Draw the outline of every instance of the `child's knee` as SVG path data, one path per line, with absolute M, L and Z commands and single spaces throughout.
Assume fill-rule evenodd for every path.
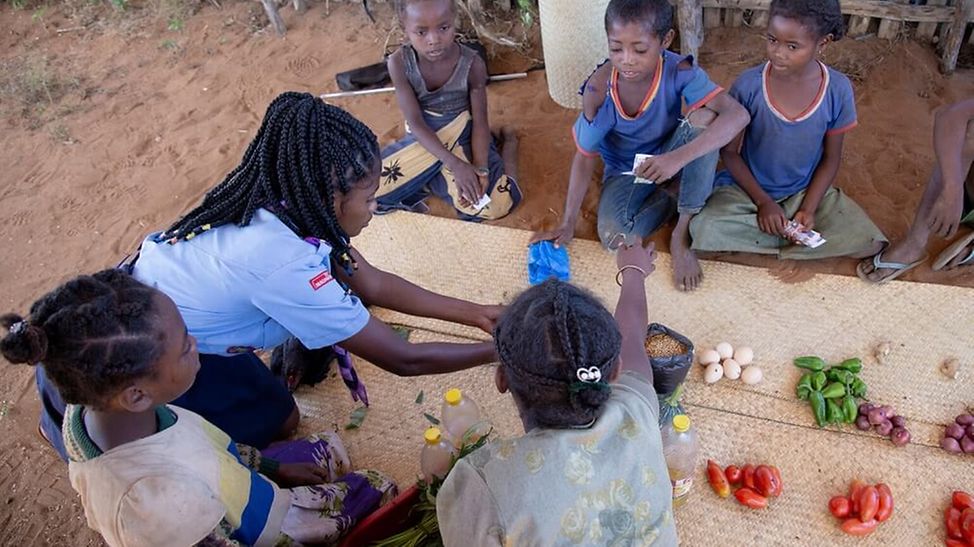
M 700 107 L 690 113 L 687 117 L 688 122 L 695 128 L 704 128 L 709 126 L 717 117 L 717 113 L 706 107 Z

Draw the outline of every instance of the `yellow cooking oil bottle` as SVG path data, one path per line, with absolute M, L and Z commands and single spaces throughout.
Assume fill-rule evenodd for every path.
M 699 445 L 696 433 L 692 427 L 690 418 L 684 414 L 678 414 L 673 417 L 672 421 L 663 428 L 662 433 L 663 451 L 669 474 L 672 487 L 672 497 L 674 508 L 685 503 L 692 488 Z

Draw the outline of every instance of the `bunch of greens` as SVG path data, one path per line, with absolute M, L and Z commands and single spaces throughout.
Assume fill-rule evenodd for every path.
M 815 356 L 807 356 L 794 359 L 794 365 L 807 371 L 802 376 L 796 386 L 796 394 L 800 399 L 809 401 L 817 424 L 821 427 L 832 424 L 854 423 L 858 415 L 857 399 L 865 398 L 867 390 L 866 384 L 857 375 L 862 369 L 862 361 L 858 358 L 851 358 L 831 366 L 822 358 Z
M 436 476 L 430 482 L 420 479 L 417 483 L 419 491 L 419 500 L 410 512 L 410 517 L 416 524 L 401 532 L 373 544 L 373 547 L 444 547 L 439 531 L 436 515 L 436 496 L 445 479 L 449 474 L 449 470 L 442 480 Z M 474 442 L 469 442 L 470 430 L 464 437 L 458 452 L 452 459 L 450 465 L 451 472 L 457 461 L 485 445 L 491 432 L 488 433 Z

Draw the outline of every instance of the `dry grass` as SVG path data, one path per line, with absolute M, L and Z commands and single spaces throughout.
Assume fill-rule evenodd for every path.
M 0 62 L 0 113 L 6 116 L 19 116 L 26 120 L 28 127 L 38 128 L 50 121 L 61 117 L 68 112 L 58 107 L 62 99 L 68 94 L 80 88 L 80 82 L 77 78 L 66 75 L 53 66 L 47 56 L 29 55 L 22 58 Z

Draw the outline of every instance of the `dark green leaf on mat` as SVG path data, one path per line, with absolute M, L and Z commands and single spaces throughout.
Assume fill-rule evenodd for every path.
M 439 425 L 441 421 L 434 416 L 428 413 L 423 413 L 424 417 L 433 425 Z
M 408 342 L 412 329 L 402 325 L 392 325 L 391 328 L 402 338 Z
M 349 423 L 345 425 L 344 429 L 349 430 L 358 429 L 363 423 L 368 411 L 368 407 L 363 406 L 357 408 L 351 412 Z
M 418 394 L 415 400 L 415 404 L 422 404 L 424 400 L 424 391 L 421 390 Z

